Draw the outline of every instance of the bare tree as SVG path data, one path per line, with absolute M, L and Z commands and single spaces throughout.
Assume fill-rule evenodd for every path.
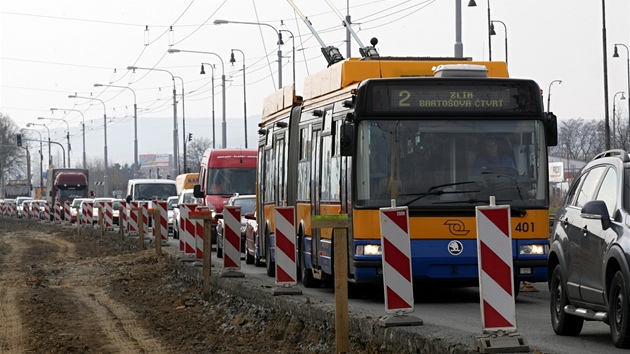
M 16 177 L 23 177 L 27 175 L 26 156 L 26 146 L 21 147 L 17 147 L 16 136 L 19 132 L 17 126 L 10 117 L 0 112 L 0 176 L 3 180 L 6 179 Z
M 211 147 L 212 143 L 210 139 L 204 138 L 192 140 L 187 146 L 187 167 L 190 171 L 194 173 L 199 171 L 204 152 Z

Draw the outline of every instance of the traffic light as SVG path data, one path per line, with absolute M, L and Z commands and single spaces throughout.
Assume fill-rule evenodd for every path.
M 188 141 L 192 141 L 193 134 L 191 133 L 189 133 L 188 136 Z
M 21 134 L 17 133 L 19 134 L 16 134 L 16 138 L 17 146 L 21 147 L 22 145 L 22 138 Z

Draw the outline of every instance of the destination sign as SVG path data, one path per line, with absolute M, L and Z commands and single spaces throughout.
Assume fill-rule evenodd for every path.
M 413 85 L 388 82 L 388 83 L 373 85 L 371 98 L 373 103 L 372 108 L 374 112 L 397 111 L 440 112 L 474 112 L 535 113 L 542 109 L 536 106 L 535 94 L 530 86 L 500 85 L 495 84 L 489 85 Z

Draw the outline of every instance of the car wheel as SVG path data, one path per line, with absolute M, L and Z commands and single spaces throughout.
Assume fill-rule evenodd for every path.
M 552 277 L 550 281 L 550 309 L 552 326 L 556 334 L 561 335 L 574 336 L 579 335 L 583 326 L 584 320 L 585 319 L 565 313 L 564 308 L 568 303 L 568 298 L 564 286 L 563 277 L 560 265 L 555 266 Z
M 612 340 L 615 345 L 620 348 L 629 348 L 630 344 L 629 301 L 627 287 L 623 275 L 621 271 L 617 271 L 614 275 L 609 293 L 609 322 Z
M 266 272 L 269 277 L 275 277 L 275 263 L 272 261 L 271 256 L 270 241 L 270 237 L 268 234 L 266 237 L 266 244 L 265 249 L 266 247 L 265 258 Z
M 307 288 L 312 288 L 319 287 L 321 284 L 319 280 L 314 278 L 311 269 L 306 268 L 305 259 L 305 241 L 303 236 L 299 238 L 302 239 L 300 250 L 300 267 L 302 284 Z

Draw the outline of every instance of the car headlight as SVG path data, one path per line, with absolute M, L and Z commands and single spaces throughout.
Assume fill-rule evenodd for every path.
M 356 252 L 354 252 L 358 255 L 381 255 L 382 253 L 381 246 L 379 245 L 375 245 L 367 244 L 365 245 L 357 245 L 356 248 Z
M 542 255 L 548 253 L 547 247 L 546 245 L 536 244 L 529 244 L 525 245 L 521 245 L 520 247 L 519 254 L 522 255 Z

